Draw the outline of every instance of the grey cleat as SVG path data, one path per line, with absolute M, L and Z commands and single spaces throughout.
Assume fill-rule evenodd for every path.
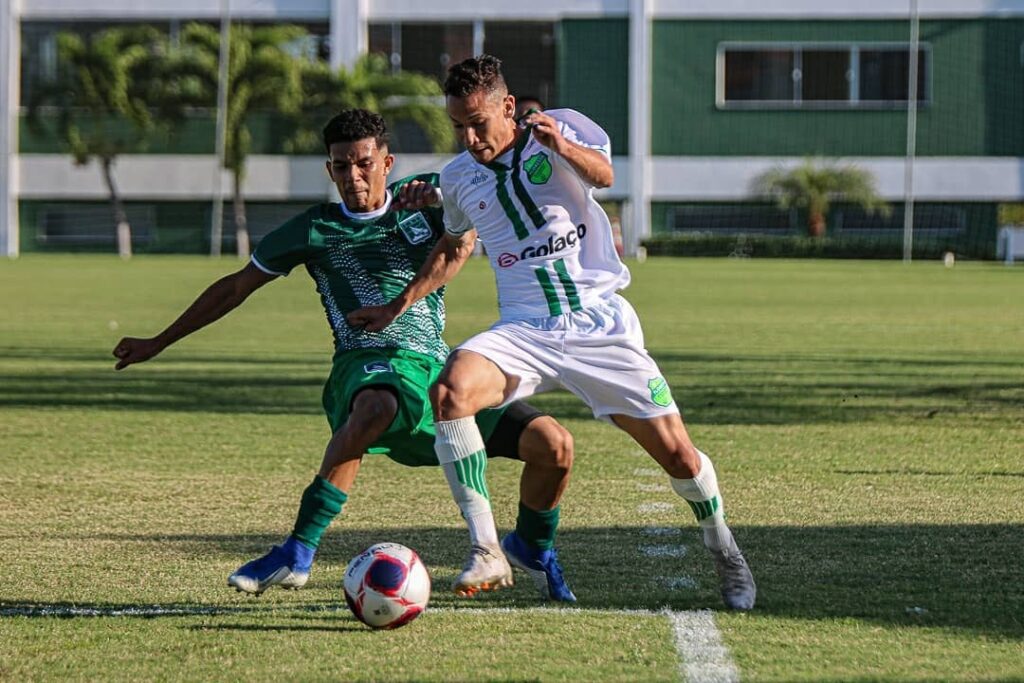
M 756 586 L 748 564 L 739 548 L 732 542 L 730 547 L 722 550 L 710 550 L 720 582 L 723 601 L 727 607 L 734 610 L 747 611 L 753 609 L 756 598 Z

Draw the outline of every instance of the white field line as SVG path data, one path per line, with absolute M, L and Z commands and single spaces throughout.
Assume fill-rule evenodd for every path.
M 674 527 L 644 527 L 641 531 L 644 535 L 649 536 L 661 537 L 666 536 L 677 536 L 682 535 L 682 528 Z
M 645 503 L 638 505 L 637 510 L 640 514 L 662 513 L 674 511 L 674 507 L 672 504 L 663 502 L 652 502 L 650 503 Z
M 673 577 L 661 576 L 655 578 L 655 581 L 671 590 L 692 590 L 697 588 L 698 584 L 695 580 L 688 576 Z
M 633 472 L 634 476 L 659 477 L 663 476 L 664 472 L 660 469 L 648 468 L 635 468 Z
M 239 614 L 252 611 L 246 608 L 214 607 L 180 607 L 152 605 L 143 606 L 93 607 L 55 606 L 22 606 L 0 607 L 0 617 L 26 616 L 31 617 L 147 617 Z
M 723 643 L 712 612 L 704 610 L 671 612 L 669 618 L 673 626 L 677 650 L 681 659 L 680 672 L 683 680 L 695 683 L 734 683 L 740 680 L 739 672 L 733 661 L 727 648 Z
M 501 608 L 457 607 L 439 607 L 426 610 L 434 613 L 479 615 L 502 614 L 556 614 L 579 615 L 589 614 L 635 616 L 668 616 L 673 629 L 677 652 L 680 658 L 680 672 L 685 681 L 696 683 L 728 683 L 739 681 L 739 674 L 714 622 L 713 613 L 704 610 L 688 611 L 612 609 L 608 610 L 558 607 Z M 125 617 L 148 618 L 159 617 L 237 615 L 254 612 L 289 612 L 288 607 L 278 606 L 272 609 L 223 607 L 149 606 L 142 605 L 130 607 L 19 606 L 0 607 L 0 617 L 48 617 L 57 618 L 80 617 Z M 346 607 L 339 605 L 330 607 L 320 606 L 302 606 L 301 611 L 327 612 L 348 612 Z M 689 587 L 692 580 L 687 577 L 670 578 L 660 577 L 672 586 Z
M 680 545 L 641 545 L 638 549 L 644 556 L 651 557 L 670 557 L 679 558 L 685 556 L 687 552 L 687 547 Z
M 637 490 L 644 492 L 665 492 L 669 491 L 669 487 L 663 484 L 649 483 L 641 483 L 639 482 L 635 484 Z
M 282 614 L 294 612 L 350 613 L 343 602 L 327 605 L 299 605 L 292 607 L 280 604 L 265 607 L 195 606 L 167 606 L 155 605 L 92 607 L 60 606 L 18 606 L 0 607 L 0 617 L 26 616 L 31 617 L 153 617 L 241 615 L 262 613 L 267 614 L 273 613 Z M 666 610 L 585 608 L 553 606 L 516 607 L 428 607 L 427 613 L 464 614 L 480 616 L 491 614 L 543 614 L 649 616 L 663 616 L 667 614 Z

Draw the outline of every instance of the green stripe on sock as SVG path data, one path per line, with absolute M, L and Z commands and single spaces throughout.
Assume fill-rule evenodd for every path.
M 710 499 L 702 501 L 686 501 L 691 508 L 698 522 L 713 517 L 719 508 L 720 504 L 718 497 L 715 496 Z
M 547 271 L 542 267 L 534 270 L 539 281 L 546 299 L 550 314 L 553 316 L 561 315 L 562 309 L 553 283 Z
M 318 547 L 323 533 L 336 516 L 340 513 L 344 504 L 347 500 L 347 494 L 336 487 L 323 477 L 317 475 L 309 486 L 304 490 L 292 535 L 306 545 L 314 549 Z
M 489 501 L 490 499 L 486 483 L 486 451 L 478 451 L 462 459 L 455 462 L 456 474 L 460 483 L 475 491 Z
M 568 272 L 563 259 L 559 259 L 553 264 L 559 279 L 565 291 L 568 302 L 572 311 L 578 311 L 582 309 L 577 289 L 571 277 Z

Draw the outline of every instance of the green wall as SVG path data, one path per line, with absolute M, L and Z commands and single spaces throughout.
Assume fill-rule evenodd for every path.
M 20 243 L 22 252 L 51 251 L 79 251 L 116 252 L 114 227 L 108 202 L 74 201 L 20 200 L 19 205 Z M 133 226 L 133 249 L 139 253 L 208 253 L 210 221 L 212 205 L 209 201 L 151 202 L 126 201 L 125 206 Z M 288 218 L 306 209 L 314 202 L 278 202 L 272 203 L 246 202 L 249 226 L 254 246 L 263 235 L 282 224 Z M 74 226 L 77 236 L 58 243 L 48 242 L 40 237 L 40 217 L 45 208 L 54 206 L 82 211 L 82 222 Z M 234 231 L 230 201 L 225 203 L 224 249 L 229 252 L 234 249 Z M 143 216 L 152 221 L 148 226 L 139 219 Z
M 718 43 L 725 41 L 907 41 L 908 23 L 885 21 L 681 21 L 656 21 L 653 27 L 653 90 L 652 147 L 657 155 L 822 155 L 899 156 L 905 153 L 906 111 L 719 110 L 716 106 L 715 68 Z M 921 40 L 932 49 L 931 102 L 921 108 L 918 123 L 918 154 L 927 155 L 1024 156 L 1024 75 L 1020 60 L 1024 19 L 967 21 L 924 21 L 921 26 Z
M 165 133 L 152 133 L 132 151 L 151 154 L 214 154 L 215 118 L 213 112 L 197 112 L 189 117 L 172 136 Z M 252 115 L 249 120 L 250 130 L 252 134 L 252 154 L 284 154 L 285 143 L 292 131 L 290 121 L 285 117 L 268 112 Z M 65 151 L 54 133 L 55 117 L 43 115 L 40 120 L 44 130 L 35 130 L 29 126 L 25 116 L 21 116 L 19 130 L 19 148 L 22 153 L 61 153 Z
M 567 107 L 581 111 L 604 128 L 611 138 L 613 154 L 620 155 L 629 154 L 628 121 L 629 25 L 626 19 L 574 19 L 560 22 L 557 87 L 558 93 L 556 107 Z

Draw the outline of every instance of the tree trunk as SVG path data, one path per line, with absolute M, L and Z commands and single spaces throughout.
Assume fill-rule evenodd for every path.
M 808 235 L 811 237 L 818 238 L 824 236 L 826 229 L 826 222 L 825 217 L 820 211 L 813 211 L 809 213 L 808 220 Z
M 239 170 L 233 173 L 234 178 L 233 201 L 233 209 L 236 237 L 237 254 L 240 259 L 250 259 L 250 242 L 244 201 L 241 190 L 242 178 L 242 174 Z
M 130 225 L 113 177 L 112 168 L 113 158 L 102 158 L 101 165 L 105 182 L 107 187 L 116 229 L 116 241 L 119 256 L 123 259 L 128 259 L 132 256 L 131 233 Z

